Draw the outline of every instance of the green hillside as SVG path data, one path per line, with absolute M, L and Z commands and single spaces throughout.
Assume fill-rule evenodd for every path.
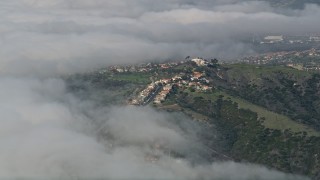
M 320 74 L 298 70 L 291 68 L 276 66 L 278 67 L 270 66 L 258 66 L 240 64 L 230 65 L 226 66 L 223 72 L 225 81 L 222 88 L 230 94 L 244 99 L 254 104 L 258 105 L 276 113 L 284 115 L 297 122 L 301 123 L 319 130 L 320 126 Z

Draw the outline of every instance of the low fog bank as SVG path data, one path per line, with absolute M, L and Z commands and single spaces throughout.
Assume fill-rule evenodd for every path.
M 264 34 L 269 35 L 318 33 L 320 26 L 318 22 L 320 14 L 320 6 L 313 4 L 308 4 L 302 9 L 288 9 L 277 7 L 272 7 L 268 2 L 262 1 L 228 0 L 229 1 L 215 0 L 210 1 L 206 0 L 157 0 L 153 1 L 145 0 L 60 0 L 1 0 L 0 5 L 0 45 L 1 49 L 0 60 L 0 74 L 36 74 L 41 75 L 82 72 L 110 64 L 143 62 L 153 60 L 180 59 L 189 56 L 213 57 L 227 59 L 249 54 L 256 53 L 249 45 L 254 35 Z
M 80 100 L 66 91 L 66 84 L 60 79 L 11 78 L 1 77 L 0 82 L 0 112 L 1 116 L 0 125 L 0 178 L 12 179 L 16 178 L 65 179 L 91 178 L 126 179 L 254 179 L 305 179 L 305 178 L 289 175 L 252 164 L 242 164 L 231 162 L 217 162 L 209 163 L 196 156 L 203 153 L 203 147 L 198 138 L 198 134 L 202 129 L 185 116 L 161 112 L 145 107 L 122 106 L 104 107 L 96 107 L 92 102 Z

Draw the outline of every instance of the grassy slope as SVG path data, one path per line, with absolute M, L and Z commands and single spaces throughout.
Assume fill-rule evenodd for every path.
M 307 135 L 316 136 L 320 136 L 320 133 L 314 130 L 309 127 L 302 124 L 300 124 L 292 120 L 286 116 L 270 111 L 260 106 L 258 106 L 247 101 L 239 98 L 232 97 L 227 95 L 226 97 L 228 97 L 233 101 L 239 104 L 239 108 L 248 109 L 254 112 L 256 112 L 259 118 L 265 118 L 263 125 L 268 128 L 282 130 L 289 129 L 293 132 L 306 132 L 309 134 Z
M 281 66 L 261 66 L 242 64 L 234 64 L 230 65 L 226 65 L 225 77 L 228 85 L 228 93 L 241 98 L 278 113 L 288 116 L 296 122 L 300 122 L 316 129 L 320 129 L 317 120 L 319 117 L 318 109 L 319 93 L 318 87 L 319 75 L 315 72 L 309 72 Z M 280 115 L 273 119 L 281 118 Z M 297 86 L 293 84 L 297 82 Z
M 120 73 L 109 77 L 110 79 L 119 81 L 123 81 L 133 83 L 143 84 L 147 84 L 151 82 L 150 78 L 150 74 L 148 73 Z
M 272 112 L 260 106 L 251 103 L 247 101 L 240 98 L 234 97 L 225 93 L 221 91 L 215 91 L 215 92 L 211 94 L 192 92 L 186 90 L 189 94 L 195 97 L 199 97 L 200 96 L 206 99 L 208 99 L 212 101 L 216 101 L 220 95 L 222 95 L 226 98 L 238 104 L 240 108 L 244 109 L 248 109 L 256 113 L 257 113 L 258 117 L 261 118 L 265 118 L 265 120 L 263 124 L 266 128 L 282 130 L 289 129 L 293 132 L 307 132 L 308 135 L 313 136 L 320 136 L 320 133 L 302 124 L 300 124 L 292 120 L 286 116 Z
M 228 65 L 224 65 L 224 67 L 231 69 L 233 70 L 229 71 L 228 70 L 228 75 L 232 77 L 234 77 L 240 74 L 243 74 L 243 72 L 247 72 L 246 77 L 251 80 L 258 79 L 263 75 L 266 74 L 270 74 L 280 72 L 288 74 L 293 75 L 298 78 L 302 78 L 309 77 L 312 75 L 311 73 L 306 71 L 302 71 L 288 67 L 280 66 L 263 66 L 244 64 L 232 64 Z

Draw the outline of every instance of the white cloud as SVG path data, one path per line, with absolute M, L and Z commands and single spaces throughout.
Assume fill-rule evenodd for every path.
M 127 0 L 116 1 L 98 0 L 89 1 L 79 0 L 17 0 L 13 1 L 3 0 L 0 4 L 1 21 L 0 28 L 0 45 L 2 52 L 0 56 L 0 72 L 18 74 L 38 73 L 43 74 L 66 73 L 89 70 L 93 68 L 114 63 L 133 62 L 157 59 L 182 58 L 188 55 L 218 57 L 227 57 L 241 55 L 252 51 L 243 43 L 239 39 L 254 33 L 269 33 L 274 34 L 286 32 L 298 33 L 318 31 L 319 27 L 318 18 L 320 14 L 320 8 L 315 5 L 309 5 L 303 10 L 288 10 L 271 8 L 267 3 L 255 1 L 251 2 L 245 2 L 233 1 L 232 3 L 224 1 L 163 1 Z

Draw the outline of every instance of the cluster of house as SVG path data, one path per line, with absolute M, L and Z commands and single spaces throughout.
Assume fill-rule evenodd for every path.
M 107 69 L 110 70 L 108 71 L 121 73 L 128 72 L 148 72 L 154 69 L 154 68 L 158 68 L 165 69 L 171 68 L 184 63 L 188 61 L 177 61 L 179 62 L 175 62 L 159 63 L 161 64 L 155 63 L 144 63 L 137 65 L 131 65 L 123 66 L 119 65 L 111 66 Z M 106 70 L 101 70 L 101 72 L 106 72 Z
M 165 102 L 165 100 L 172 89 L 173 85 L 172 84 L 168 84 L 164 86 L 162 90 L 158 93 L 154 100 L 155 105 L 156 104 L 161 104 L 164 100 Z
M 214 88 L 208 85 L 210 81 L 209 80 L 205 78 L 205 74 L 200 72 L 196 72 L 196 70 L 190 77 L 184 80 L 182 77 L 177 75 L 170 79 L 163 79 L 159 81 L 155 82 L 158 83 L 160 83 L 164 85 L 163 88 L 158 94 L 155 98 L 154 101 L 155 104 L 160 104 L 167 98 L 168 94 L 172 91 L 172 87 L 175 85 L 181 88 L 192 88 L 196 91 L 202 92 L 206 92 L 211 90 Z
M 254 56 L 249 56 L 242 59 L 240 61 L 245 63 L 252 64 L 256 64 L 260 65 L 267 64 L 271 62 L 276 60 L 280 60 L 284 58 L 283 57 L 293 54 L 293 52 L 284 52 L 284 51 L 282 52 L 268 53 L 260 55 Z
M 189 61 L 195 62 L 194 63 L 198 66 L 208 66 L 211 64 L 212 66 L 212 63 L 205 59 L 197 57 L 197 58 L 181 60 L 182 61 L 174 61 L 163 63 L 143 63 L 136 65 L 128 65 L 124 66 L 120 65 L 109 66 L 109 67 L 105 69 L 101 69 L 98 73 L 103 74 L 109 71 L 110 72 L 120 73 L 133 72 L 149 72 L 153 70 L 158 68 L 161 69 L 168 69 L 185 63 Z
M 127 72 L 147 72 L 151 70 L 152 69 L 145 66 L 133 66 L 135 65 L 129 66 L 122 66 L 116 65 L 118 66 L 111 66 L 109 67 L 109 71 L 114 72 L 122 73 Z
M 156 67 L 158 67 L 162 69 L 166 69 L 174 67 L 180 64 L 186 63 L 184 62 L 186 61 L 180 61 L 178 62 L 171 62 L 163 63 L 156 65 L 158 64 L 153 65 Z
M 276 35 L 274 36 L 266 36 L 261 40 L 260 40 L 260 44 L 274 44 L 278 43 L 295 44 L 301 44 L 313 42 L 316 43 L 320 42 L 320 36 L 318 35 L 304 35 L 288 36 L 280 35 Z M 257 38 L 259 39 L 261 38 Z M 255 39 L 254 40 L 255 42 Z
M 242 62 L 250 64 L 256 64 L 260 65 L 267 64 L 290 64 L 295 63 L 291 60 L 295 58 L 316 57 L 320 57 L 320 50 L 314 49 L 309 49 L 311 50 L 301 51 L 296 51 L 282 52 L 268 53 L 260 55 L 246 57 L 240 60 Z
M 141 105 L 149 103 L 152 99 L 155 104 L 159 104 L 165 100 L 170 92 L 171 92 L 173 84 L 172 83 L 172 79 L 162 79 L 158 81 L 154 82 L 153 82 L 140 92 L 137 97 L 132 99 L 130 103 L 130 104 L 137 105 Z
M 152 99 L 156 94 L 159 89 L 161 88 L 159 83 L 152 83 L 150 84 L 138 94 L 138 96 L 132 99 L 130 103 L 130 104 L 135 105 L 142 105 L 146 103 Z
M 213 89 L 213 87 L 206 85 L 202 84 L 199 82 L 191 82 L 187 85 L 190 87 L 194 89 L 199 92 L 205 92 L 209 91 Z
M 176 86 L 182 88 L 190 88 L 196 91 L 201 92 L 206 92 L 210 91 L 214 88 L 210 86 L 209 85 L 210 81 L 205 77 L 205 73 L 195 71 L 190 75 L 183 79 L 182 76 L 177 75 L 171 78 L 167 79 L 161 79 L 150 84 L 144 89 L 139 93 L 137 97 L 131 100 L 130 104 L 136 105 L 140 105 L 149 103 L 149 102 L 153 101 L 154 104 L 160 104 L 164 101 L 165 101 L 168 95 L 172 92 L 173 86 Z

